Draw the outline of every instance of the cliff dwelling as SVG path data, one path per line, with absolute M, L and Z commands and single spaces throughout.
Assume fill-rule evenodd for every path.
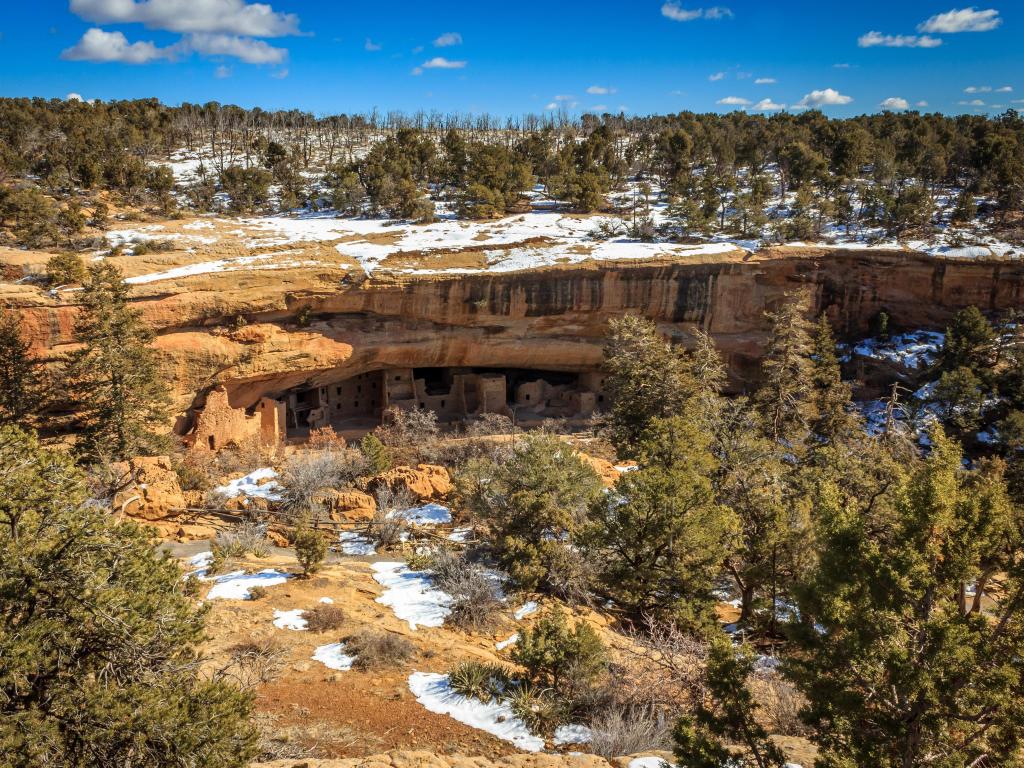
M 605 375 L 600 372 L 568 372 L 547 370 L 451 367 L 430 368 L 390 368 L 366 372 L 341 380 L 301 385 L 279 392 L 270 392 L 249 409 L 231 407 L 226 390 L 219 387 L 208 394 L 205 406 L 198 410 L 190 436 L 193 446 L 211 450 L 258 435 L 263 442 L 306 438 L 311 430 L 329 427 L 350 438 L 372 430 L 386 419 L 388 409 L 425 410 L 435 413 L 441 424 L 453 424 L 482 414 L 500 414 L 525 427 L 549 418 L 585 420 L 605 405 Z

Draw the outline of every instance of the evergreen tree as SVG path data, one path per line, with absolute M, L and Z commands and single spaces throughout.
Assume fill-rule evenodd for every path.
M 976 306 L 973 305 L 957 312 L 947 329 L 942 352 L 942 367 L 949 372 L 960 367 L 967 367 L 977 375 L 991 366 L 996 340 L 995 332 L 991 324 Z
M 782 768 L 785 762 L 783 753 L 770 739 L 766 730 L 756 719 L 758 706 L 746 683 L 753 670 L 754 654 L 748 646 L 734 647 L 729 639 L 720 636 L 711 643 L 703 680 L 707 694 L 704 701 L 698 702 L 694 715 L 681 718 L 674 731 L 675 753 L 680 765 L 689 768 Z
M 456 478 L 458 490 L 464 505 L 476 518 L 490 529 L 499 562 L 519 588 L 530 590 L 540 587 L 557 591 L 565 578 L 587 574 L 564 574 L 559 571 L 570 566 L 567 556 L 572 550 L 574 538 L 586 520 L 587 509 L 601 492 L 601 483 L 593 469 L 568 445 L 556 436 L 540 433 L 526 436 L 509 458 L 500 463 L 487 459 L 472 460 Z
M 202 678 L 198 647 L 203 635 L 203 613 L 183 593 L 181 571 L 173 560 L 155 553 L 149 534 L 132 524 L 116 522 L 110 513 L 89 501 L 84 479 L 65 455 L 42 449 L 32 435 L 11 427 L 0 428 L 0 764 L 14 768 L 106 766 L 133 768 L 173 768 L 186 765 L 241 768 L 255 755 L 257 734 L 249 722 L 250 698 L 225 682 Z
M 153 335 L 143 322 L 139 312 L 130 306 L 127 286 L 117 268 L 105 261 L 90 268 L 81 297 L 82 309 L 75 327 L 75 339 L 82 346 L 70 356 L 68 368 L 70 387 L 80 425 L 78 449 L 86 459 L 104 457 L 121 460 L 158 448 L 162 440 L 153 432 L 163 424 L 167 399 L 166 384 L 161 377 L 155 355 L 149 346 Z
M 789 297 L 779 310 L 768 315 L 771 325 L 768 347 L 762 363 L 763 381 L 755 396 L 755 403 L 761 410 L 766 435 L 775 441 L 784 443 L 794 453 L 798 453 L 818 415 L 815 408 L 813 386 L 815 370 L 811 357 L 813 350 L 812 325 L 806 318 L 811 298 L 806 292 Z
M 598 498 L 591 510 L 590 521 L 584 541 L 600 565 L 600 579 L 606 593 L 637 618 L 651 613 L 693 626 L 710 624 L 714 620 L 712 590 L 736 527 L 732 513 L 716 502 L 710 476 L 716 463 L 709 449 L 710 437 L 693 421 L 680 416 L 654 420 L 636 449 L 640 469 L 622 476 L 613 491 Z
M 391 463 L 386 446 L 373 433 L 367 433 L 360 441 L 359 447 L 368 464 L 368 470 L 375 475 L 383 472 L 390 468 Z
M 530 628 L 522 633 L 512 652 L 512 660 L 524 668 L 531 683 L 557 690 L 565 684 L 585 685 L 591 682 L 606 664 L 606 650 L 595 630 L 585 621 L 578 622 L 570 630 L 564 614 L 559 609 L 542 618 Z
M 611 321 L 604 351 L 604 370 L 608 373 L 604 384 L 612 403 L 607 418 L 611 442 L 623 458 L 632 458 L 639 440 L 653 419 L 668 417 L 680 412 L 693 385 L 681 356 L 659 335 L 653 321 L 628 315 Z
M 65 252 L 52 255 L 47 261 L 46 266 L 47 279 L 53 284 L 59 286 L 64 286 L 81 282 L 85 278 L 86 270 L 81 259 L 76 253 Z
M 869 498 L 846 492 L 830 480 L 823 483 L 816 510 L 821 559 L 797 593 L 801 620 L 792 633 L 796 649 L 785 669 L 809 701 L 803 714 L 821 750 L 820 766 L 868 765 L 889 768 L 936 766 L 1019 765 L 1024 729 L 1024 544 L 1019 513 L 1008 504 L 999 466 L 972 473 L 964 472 L 960 448 L 937 428 L 931 433 L 932 454 L 891 488 Z M 988 588 L 991 605 L 981 611 L 981 600 L 968 600 L 967 584 L 980 584 L 983 591 L 995 574 L 1000 574 L 998 588 Z
M 23 338 L 17 314 L 3 309 L 0 313 L 0 425 L 7 424 L 25 425 L 41 410 L 43 395 L 43 374 L 40 362 L 31 355 L 29 344 Z
M 823 313 L 819 318 L 814 339 L 813 367 L 813 405 L 816 418 L 812 425 L 812 446 L 821 440 L 829 443 L 848 437 L 859 428 L 858 421 L 851 409 L 851 388 L 842 378 L 831 325 Z

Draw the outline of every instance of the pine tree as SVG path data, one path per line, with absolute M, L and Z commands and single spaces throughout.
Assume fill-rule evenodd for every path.
M 375 475 L 383 472 L 390 468 L 391 462 L 386 447 L 377 436 L 371 433 L 367 433 L 360 441 L 359 447 L 362 454 L 366 459 L 368 463 L 368 468 L 371 473 Z
M 628 315 L 611 321 L 604 351 L 604 369 L 607 373 L 605 387 L 612 403 L 607 419 L 611 442 L 623 458 L 632 458 L 635 446 L 653 419 L 666 417 L 679 413 L 694 387 L 682 358 L 658 333 L 654 323 L 644 318 Z
M 44 377 L 40 362 L 31 355 L 29 344 L 22 337 L 20 324 L 16 315 L 4 309 L 0 314 L 0 425 L 7 424 L 25 425 L 41 410 L 44 393 Z
M 133 524 L 117 522 L 108 511 L 89 501 L 85 480 L 66 455 L 42 449 L 33 435 L 10 426 L 0 428 L 0 764 L 14 768 L 90 766 L 126 766 L 132 768 L 170 768 L 187 765 L 241 768 L 255 755 L 257 734 L 248 721 L 252 699 L 228 683 L 203 677 L 198 647 L 203 638 L 203 611 L 184 595 L 181 571 L 174 561 L 155 552 L 150 535 Z
M 819 319 L 814 339 L 813 372 L 814 393 L 813 404 L 816 418 L 812 426 L 812 446 L 819 441 L 830 443 L 850 436 L 859 426 L 851 408 L 851 388 L 842 378 L 832 328 L 826 316 L 822 314 Z
M 680 765 L 689 768 L 782 768 L 785 762 L 784 754 L 770 739 L 766 730 L 756 719 L 758 706 L 746 683 L 753 670 L 754 654 L 746 645 L 736 649 L 728 638 L 718 637 L 711 643 L 703 680 L 707 693 L 705 701 L 699 702 L 694 715 L 681 718 L 674 731 L 675 753 Z
M 692 626 L 707 625 L 714 621 L 712 588 L 737 527 L 732 513 L 716 502 L 710 476 L 716 463 L 709 449 L 710 437 L 693 421 L 679 416 L 654 421 L 636 449 L 640 468 L 621 477 L 613 491 L 600 497 L 593 505 L 584 544 L 600 567 L 600 579 L 606 593 L 638 619 L 650 613 Z
M 959 367 L 969 367 L 976 375 L 980 374 L 991 365 L 995 349 L 996 334 L 991 324 L 975 305 L 957 312 L 947 329 L 942 352 L 942 367 L 949 372 Z
M 71 355 L 68 367 L 72 395 L 80 424 L 78 449 L 86 459 L 103 457 L 119 460 L 160 448 L 161 439 L 153 432 L 163 424 L 167 399 L 166 385 L 161 377 L 155 356 L 149 345 L 153 337 L 138 311 L 130 307 L 127 286 L 117 268 L 103 261 L 89 270 L 82 295 L 82 310 L 75 327 L 75 339 L 83 346 Z
M 845 491 L 832 481 L 823 482 L 816 509 L 821 559 L 797 592 L 801 621 L 793 630 L 794 651 L 784 670 L 808 699 L 804 715 L 820 748 L 819 764 L 831 766 L 866 765 L 894 768 L 934 766 L 1019 765 L 1024 728 L 1024 544 L 1019 514 L 1008 502 L 998 464 L 970 474 L 963 469 L 961 449 L 936 427 L 931 434 L 931 454 L 888 489 L 869 497 Z M 977 584 L 991 601 L 982 611 L 980 599 L 968 600 L 968 584 Z
M 304 576 L 312 575 L 318 571 L 327 553 L 327 549 L 323 534 L 320 530 L 310 526 L 308 521 L 303 521 L 296 530 L 294 543 L 297 559 L 303 570 Z
M 812 325 L 806 318 L 811 297 L 805 292 L 787 297 L 786 303 L 776 312 L 767 314 L 772 326 L 768 346 L 762 363 L 763 381 L 755 396 L 755 401 L 763 415 L 765 432 L 773 441 L 785 443 L 793 454 L 799 452 L 817 416 L 814 404 L 813 384 L 814 380 Z

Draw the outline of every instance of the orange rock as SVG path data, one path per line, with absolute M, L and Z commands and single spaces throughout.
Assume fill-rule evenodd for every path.
M 602 482 L 606 487 L 610 487 L 614 486 L 621 473 L 607 460 L 597 457 L 590 456 L 584 453 L 580 453 L 580 458 L 592 467 L 599 476 Z
M 420 464 L 415 468 L 404 466 L 395 467 L 374 478 L 370 488 L 386 486 L 396 493 L 407 492 L 421 501 L 428 501 L 443 498 L 452 490 L 451 478 L 446 468 L 439 465 Z
M 126 463 L 127 470 L 134 480 L 127 488 L 116 495 L 114 501 L 114 509 L 132 518 L 147 521 L 155 521 L 175 515 L 177 511 L 186 507 L 186 501 L 177 475 L 173 470 L 170 458 L 166 456 L 156 457 L 136 457 Z

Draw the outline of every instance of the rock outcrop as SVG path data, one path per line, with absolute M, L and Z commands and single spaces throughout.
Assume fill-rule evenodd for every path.
M 264 398 L 301 385 L 325 385 L 381 368 L 480 367 L 582 372 L 598 370 L 607 321 L 626 312 L 654 319 L 665 333 L 685 341 L 687 328 L 700 327 L 713 334 L 737 387 L 756 378 L 768 326 L 765 315 L 796 289 L 809 288 L 818 312 L 827 312 L 840 336 L 863 334 L 878 311 L 886 311 L 894 328 L 942 328 L 956 310 L 972 304 L 991 312 L 1024 305 L 1024 262 L 1001 259 L 946 259 L 912 252 L 814 247 L 776 247 L 749 254 L 581 264 L 520 272 L 422 275 L 383 274 L 361 282 L 347 280 L 344 269 L 325 266 L 283 271 L 211 273 L 165 283 L 155 282 L 133 286 L 133 301 L 158 332 L 156 343 L 181 410 L 196 414 L 216 387 L 229 407 L 255 409 Z M 53 354 L 68 349 L 77 308 L 32 287 L 4 286 L 0 300 L 20 308 L 24 330 L 38 352 Z M 177 426 L 182 433 L 194 425 L 191 416 Z M 256 422 L 237 425 L 241 431 L 256 431 Z
M 370 485 L 371 489 L 385 486 L 397 494 L 407 494 L 421 502 L 443 499 L 452 489 L 451 479 L 446 467 L 438 465 L 420 464 L 416 467 L 398 466 L 386 471 L 374 478 Z
M 361 758 L 335 759 L 290 759 L 253 764 L 252 768 L 612 768 L 613 763 L 594 755 L 582 754 L 549 754 L 529 753 L 515 754 L 493 759 L 477 756 L 445 755 L 424 751 L 395 751 Z

